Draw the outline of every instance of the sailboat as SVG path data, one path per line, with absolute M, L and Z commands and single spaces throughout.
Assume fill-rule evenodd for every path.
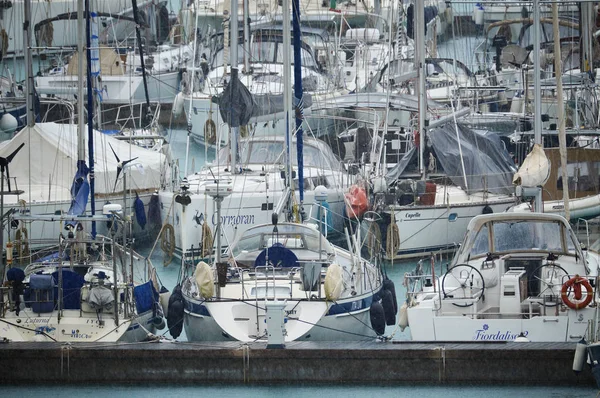
M 221 120 L 226 120 L 231 133 L 228 146 L 221 148 L 214 162 L 191 174 L 187 174 L 187 161 L 185 166 L 186 178 L 174 191 L 166 189 L 159 193 L 162 207 L 168 210 L 167 221 L 174 226 L 175 254 L 179 255 L 192 249 L 206 248 L 206 244 L 213 245 L 205 238 L 212 235 L 212 231 L 220 222 L 224 227 L 223 249 L 233 243 L 247 228 L 269 222 L 272 213 L 288 189 L 281 173 L 286 166 L 285 155 L 289 146 L 298 142 L 298 138 L 285 139 L 281 128 L 285 127 L 285 116 L 278 115 L 279 132 L 275 135 L 241 137 L 244 127 L 252 117 L 255 104 L 253 95 L 243 83 L 244 77 L 239 77 L 238 46 L 233 46 L 231 54 L 231 73 L 220 99 L 221 106 L 219 110 Z M 303 188 L 294 193 L 294 197 L 306 196 L 305 215 L 309 218 L 316 218 L 319 210 L 314 201 L 316 187 L 324 186 L 328 193 L 327 206 L 329 216 L 328 235 L 340 234 L 343 230 L 344 191 L 355 178 L 345 170 L 328 145 L 317 139 L 304 139 L 304 153 L 293 161 L 303 161 L 303 173 L 293 177 L 298 185 L 303 184 Z M 216 179 L 228 180 L 232 193 L 223 199 L 221 218 L 217 216 L 210 196 L 206 190 Z M 291 51 L 292 42 L 290 37 L 288 46 L 288 39 L 272 42 L 284 51 Z M 231 41 L 237 42 L 238 27 L 231 29 Z M 299 73 L 296 77 L 296 90 L 301 87 L 302 77 Z M 292 83 L 277 79 L 279 86 Z M 287 69 L 280 66 L 279 71 L 287 73 Z M 287 34 L 285 28 L 278 33 Z M 294 38 L 300 40 L 299 31 Z M 303 61 L 306 53 L 301 51 Z M 282 61 L 286 61 L 285 57 L 280 56 Z
M 300 222 L 278 222 L 279 216 L 289 213 L 283 209 L 293 207 L 292 193 L 289 188 L 293 186 L 292 169 L 289 163 L 284 173 L 288 191 L 272 212 L 272 222 L 248 228 L 229 248 L 227 262 L 221 262 L 218 244 L 215 268 L 200 260 L 195 267 L 183 259 L 181 292 L 185 310 L 182 318 L 189 341 L 267 341 L 270 346 L 279 347 L 290 341 L 315 341 L 368 340 L 384 333 L 386 324 L 394 324 L 396 311 L 393 301 L 393 283 L 385 290 L 382 272 L 378 266 L 362 258 L 355 239 L 350 245 L 353 249 L 349 251 L 338 248 L 328 242 L 323 234 L 323 213 L 319 216 L 317 225 L 307 225 Z M 217 202 L 217 214 L 220 214 L 221 201 L 232 193 L 226 180 L 215 180 L 209 193 Z M 302 129 L 297 132 L 299 181 L 302 181 Z M 297 0 L 293 9 L 296 47 L 299 43 L 298 31 L 299 8 Z M 316 188 L 315 199 L 321 203 L 327 199 L 327 189 L 321 186 Z M 286 158 L 291 163 L 291 125 L 287 131 Z M 288 1 L 283 1 L 284 25 L 289 24 Z M 296 74 L 300 69 L 299 52 L 294 54 Z M 286 96 L 286 113 L 290 115 L 291 95 Z M 289 74 L 289 55 L 284 53 L 284 59 L 288 59 L 284 73 Z M 303 188 L 300 182 L 300 206 L 306 205 L 302 197 Z M 301 99 L 301 87 L 296 86 L 296 100 Z M 292 93 L 289 84 L 286 93 Z
M 92 79 L 88 79 L 87 103 L 90 110 L 87 114 L 87 127 L 84 119 L 83 101 L 79 101 L 78 124 L 36 123 L 31 114 L 28 118 L 28 125 L 11 139 L 0 144 L 0 157 L 8 158 L 18 148 L 23 148 L 10 162 L 10 175 L 7 174 L 9 192 L 4 195 L 4 205 L 22 213 L 54 215 L 68 213 L 77 194 L 73 190 L 73 172 L 77 171 L 79 179 L 94 178 L 90 204 L 94 215 L 96 206 L 100 209 L 106 203 L 119 203 L 126 209 L 130 209 L 138 198 L 143 204 L 137 208 L 142 211 L 149 205 L 152 195 L 160 188 L 165 167 L 165 156 L 107 136 L 92 128 L 96 121 L 92 109 L 94 102 Z M 17 235 L 31 247 L 35 247 L 39 240 L 56 237 L 61 231 L 61 226 L 56 223 L 50 223 L 40 228 L 32 228 L 27 221 L 18 222 L 8 231 L 3 232 L 5 241 Z M 145 232 L 145 224 L 137 222 L 134 228 L 134 235 L 139 236 Z M 88 74 L 98 73 L 98 65 L 87 62 Z M 28 109 L 32 111 L 33 86 L 29 84 Z M 98 233 L 109 234 L 105 223 L 97 223 Z M 78 98 L 85 98 L 82 78 Z M 123 178 L 125 173 L 130 177 L 128 187 L 124 187 Z M 123 161 L 134 159 L 127 168 L 123 168 Z M 33 76 L 32 67 L 27 65 L 28 76 Z M 84 135 L 87 128 L 88 142 L 86 149 Z M 83 76 L 83 62 L 79 67 L 79 73 Z M 86 203 L 77 205 L 81 209 L 85 209 Z M 83 43 L 80 43 L 80 53 L 83 53 Z
M 461 124 L 458 118 L 462 109 L 438 120 L 426 120 L 429 113 L 425 81 L 425 48 L 423 35 L 416 35 L 418 110 L 405 132 L 396 127 L 387 134 L 371 140 L 363 138 L 363 142 L 373 141 L 375 145 L 370 153 L 369 166 L 364 169 L 366 174 L 358 185 L 370 195 L 371 210 L 375 210 L 379 215 L 374 232 L 378 237 L 386 257 L 391 259 L 421 256 L 425 252 L 450 252 L 456 250 L 470 219 L 478 214 L 503 211 L 515 202 L 511 180 L 514 171 L 512 162 L 497 136 L 478 133 Z M 404 152 L 388 167 L 388 149 L 384 143 L 389 140 L 393 143 L 389 154 L 394 155 L 401 147 Z M 417 26 L 423 26 L 423 13 L 417 5 Z M 346 212 L 353 218 L 361 217 L 350 209 Z M 399 139 L 407 141 L 402 145 L 395 144 Z
M 89 154 L 89 169 L 86 164 L 82 147 L 78 144 L 77 172 L 72 185 L 69 211 L 49 214 L 33 214 L 27 211 L 8 210 L 6 225 L 20 228 L 13 237 L 9 232 L 6 247 L 6 266 L 2 265 L 2 282 L 6 287 L 0 295 L 0 337 L 9 341 L 83 341 L 90 342 L 141 341 L 162 322 L 162 311 L 159 303 L 158 284 L 150 278 L 155 274 L 152 266 L 126 246 L 132 234 L 131 222 L 124 218 L 120 204 L 108 204 L 103 207 L 102 215 L 95 213 L 94 151 Z M 9 156 L 0 158 L 2 168 L 0 210 L 4 218 L 5 194 L 15 195 L 23 192 L 11 189 L 9 168 L 22 155 L 25 142 L 21 142 Z M 29 107 L 27 136 L 32 137 L 37 131 Z M 48 230 L 56 232 L 53 239 L 41 239 L 44 228 L 41 224 L 57 226 Z M 99 235 L 95 226 L 108 223 L 110 238 Z M 143 280 L 142 284 L 134 278 L 135 260 Z M 23 225 L 29 225 L 38 238 L 32 241 Z M 93 149 L 94 130 L 89 128 L 89 147 Z M 131 160 L 119 161 L 117 175 Z M 79 2 L 79 21 L 83 21 L 83 2 Z M 91 196 L 91 215 L 85 215 L 89 196 Z M 81 118 L 77 137 L 82 138 L 84 131 Z M 117 230 L 122 238 L 123 245 L 116 244 Z M 27 49 L 28 73 L 31 65 L 30 53 Z M 29 8 L 26 2 L 25 21 L 29 20 Z M 91 223 L 90 234 L 85 227 L 85 223 Z M 83 37 L 83 24 L 80 23 L 80 37 Z M 48 248 L 45 250 L 34 250 L 34 246 Z M 28 78 L 30 97 L 33 89 Z M 37 135 L 37 143 L 46 136 Z M 30 155 L 33 142 L 29 142 L 28 149 Z M 8 191 L 4 191 L 6 173 Z M 4 235 L 0 235 L 0 247 L 4 239 Z M 14 139 L 8 145 L 16 145 Z M 16 136 L 24 138 L 22 133 Z

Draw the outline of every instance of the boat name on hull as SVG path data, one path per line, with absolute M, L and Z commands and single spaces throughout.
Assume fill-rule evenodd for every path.
M 494 333 L 493 331 L 488 331 L 489 327 L 486 323 L 483 328 L 475 331 L 476 333 L 473 340 L 480 341 L 488 340 L 495 341 L 510 341 L 514 340 L 519 336 L 520 332 L 516 333 L 509 330 L 505 332 L 498 331 Z M 523 331 L 523 336 L 527 337 L 529 331 Z
M 230 216 L 221 216 L 221 225 L 225 226 L 226 225 L 252 224 L 255 224 L 255 219 L 254 215 L 232 215 Z M 217 225 L 217 215 L 213 213 L 212 220 L 213 225 Z

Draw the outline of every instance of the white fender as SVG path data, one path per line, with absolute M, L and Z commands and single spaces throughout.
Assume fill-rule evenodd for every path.
M 197 265 L 194 274 L 194 278 L 196 282 L 199 292 L 202 297 L 206 299 L 210 298 L 214 296 L 214 283 L 213 272 L 211 268 L 206 262 L 200 261 Z
M 578 373 L 582 371 L 587 358 L 587 343 L 584 338 L 577 343 L 575 351 L 572 368 L 575 373 Z
M 176 117 L 180 116 L 183 113 L 184 109 L 184 105 L 183 92 L 179 92 L 175 97 L 173 102 L 172 109 L 172 114 Z
M 401 331 L 404 331 L 406 327 L 410 326 L 409 325 L 407 311 L 408 306 L 406 302 L 400 307 L 399 324 Z
M 334 263 L 334 264 L 329 265 L 325 278 L 324 285 L 325 294 L 327 300 L 332 301 L 338 300 L 341 295 L 343 288 L 342 271 L 340 265 Z
M 168 315 L 168 306 L 169 300 L 171 296 L 171 291 L 166 291 L 168 292 L 160 293 L 159 296 L 159 301 L 162 308 L 165 319 Z

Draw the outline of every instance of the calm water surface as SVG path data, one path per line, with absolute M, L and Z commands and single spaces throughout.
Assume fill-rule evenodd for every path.
M 474 398 L 535 397 L 560 398 L 579 398 L 596 397 L 598 393 L 595 389 L 587 387 L 535 387 L 521 386 L 517 387 L 507 386 L 349 386 L 316 386 L 312 385 L 270 386 L 180 386 L 176 385 L 168 386 L 118 386 L 95 385 L 91 386 L 66 386 L 2 387 L 2 397 L 16 397 L 43 396 L 43 398 L 90 395 L 104 397 L 134 397 L 143 396 L 166 397 L 197 397 L 201 396 L 214 398 L 223 397 L 266 398 L 275 397 L 301 397 L 313 398 L 319 396 L 353 398 L 364 398 L 375 397 L 379 398 L 406 397 L 432 398 L 447 397 Z

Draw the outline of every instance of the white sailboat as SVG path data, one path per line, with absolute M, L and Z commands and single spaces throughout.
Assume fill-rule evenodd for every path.
M 425 79 L 425 48 L 423 35 L 416 35 L 416 64 L 418 71 L 418 110 L 405 132 L 410 139 L 402 146 L 402 129 L 399 133 L 396 126 L 392 132 L 398 135 L 395 139 L 386 135 L 374 140 L 375 144 L 371 152 L 367 174 L 362 181 L 369 186 L 371 194 L 371 208 L 382 214 L 379 223 L 383 228 L 383 250 L 388 258 L 419 257 L 425 252 L 448 252 L 456 250 L 470 219 L 478 214 L 503 211 L 515 202 L 511 180 L 513 172 L 511 160 L 503 149 L 498 137 L 473 131 L 457 122 L 459 110 L 448 116 L 437 120 L 427 121 L 429 112 Z M 391 153 L 404 151 L 389 170 L 386 143 L 388 139 L 392 142 Z M 416 26 L 423 26 L 423 10 L 416 6 Z M 417 165 L 411 171 L 410 164 Z
M 183 319 L 188 339 L 195 341 L 231 340 L 243 342 L 266 341 L 271 347 L 282 346 L 291 341 L 370 340 L 384 333 L 386 322 L 394 324 L 396 309 L 393 302 L 393 283 L 390 290 L 384 288 L 383 277 L 378 266 L 362 258 L 355 239 L 350 252 L 331 245 L 322 233 L 322 215 L 317 225 L 312 226 L 299 223 L 278 223 L 278 214 L 284 214 L 279 204 L 272 215 L 272 223 L 260 225 L 247 229 L 229 249 L 227 263 L 220 262 L 220 251 L 217 251 L 216 267 L 212 268 L 202 262 L 197 263 L 193 276 L 188 276 L 190 269 L 187 261 L 183 261 L 181 294 L 185 308 Z M 217 202 L 217 214 L 220 214 L 221 201 L 230 195 L 230 186 L 224 180 L 218 180 L 206 189 Z M 327 189 L 321 186 L 316 189 L 315 199 L 322 203 L 327 197 Z M 288 132 L 286 161 L 291 162 L 291 125 Z M 292 186 L 291 165 L 287 166 L 285 173 L 287 186 Z M 283 5 L 285 25 L 289 25 L 288 1 L 284 1 Z M 294 4 L 295 29 L 298 27 L 299 9 L 297 0 Z M 282 199 L 290 207 L 293 202 L 289 191 Z M 302 157 L 298 156 L 299 178 L 302 182 Z M 286 99 L 286 113 L 290 112 L 291 98 L 290 94 Z M 298 136 L 298 152 L 302 154 L 301 129 Z M 307 205 L 300 194 L 300 204 Z M 378 302 L 385 297 L 384 304 Z
M 155 330 L 155 324 L 162 321 L 157 284 L 152 282 L 153 268 L 130 249 L 126 249 L 127 237 L 132 235 L 131 221 L 124 217 L 118 204 L 104 205 L 102 215 L 95 213 L 95 183 L 94 162 L 99 159 L 89 154 L 89 170 L 85 160 L 82 135 L 84 131 L 82 117 L 79 126 L 71 126 L 75 132 L 61 139 L 43 134 L 32 118 L 32 107 L 28 106 L 29 113 L 28 126 L 4 146 L 3 150 L 12 152 L 2 158 L 0 213 L 7 218 L 8 236 L 6 247 L 6 266 L 2 265 L 3 288 L 0 292 L 0 338 L 11 341 L 97 341 L 112 342 L 120 340 L 139 341 Z M 39 203 L 24 202 L 20 211 L 12 209 L 5 214 L 4 209 L 15 205 L 3 199 L 8 195 L 21 195 L 25 191 L 11 188 L 9 168 L 12 162 L 13 169 L 26 169 L 29 174 L 28 197 L 40 193 L 34 173 L 44 175 L 56 165 L 60 168 L 58 175 L 50 174 L 58 184 L 58 195 L 64 195 L 63 190 L 69 192 L 69 200 L 62 199 L 45 202 L 47 207 L 59 207 L 66 201 L 69 205 L 68 212 L 60 210 L 47 214 L 41 212 L 32 215 L 32 210 L 38 210 Z M 142 284 L 134 278 L 134 259 L 141 263 Z M 80 24 L 79 37 L 83 37 L 83 2 L 79 2 L 78 11 Z M 59 149 L 70 147 L 78 152 L 65 160 Z M 111 239 L 97 234 L 97 224 L 107 226 Z M 115 152 L 117 164 L 116 177 L 131 160 L 120 161 Z M 71 175 L 75 169 L 78 173 L 70 185 L 60 174 Z M 28 105 L 33 93 L 32 81 L 28 78 Z M 52 149 L 52 164 L 45 162 L 45 154 Z M 93 150 L 94 131 L 90 128 L 89 147 Z M 91 215 L 85 215 L 89 196 L 91 196 Z M 124 246 L 117 245 L 115 238 L 118 230 Z M 28 1 L 25 8 L 25 21 L 30 20 Z M 30 74 L 31 58 L 28 50 L 26 60 Z M 0 247 L 5 240 L 4 230 L 0 236 Z M 38 247 L 48 248 L 47 252 L 32 250 Z M 90 234 L 86 230 L 84 223 L 91 223 Z M 50 146 L 53 141 L 59 143 L 58 147 Z M 28 236 L 26 225 L 31 230 L 32 236 Z M 18 228 L 13 237 L 12 227 Z M 25 152 L 29 153 L 26 159 L 21 155 Z M 115 322 L 109 324 L 105 316 Z M 5 176 L 8 188 L 5 192 Z

